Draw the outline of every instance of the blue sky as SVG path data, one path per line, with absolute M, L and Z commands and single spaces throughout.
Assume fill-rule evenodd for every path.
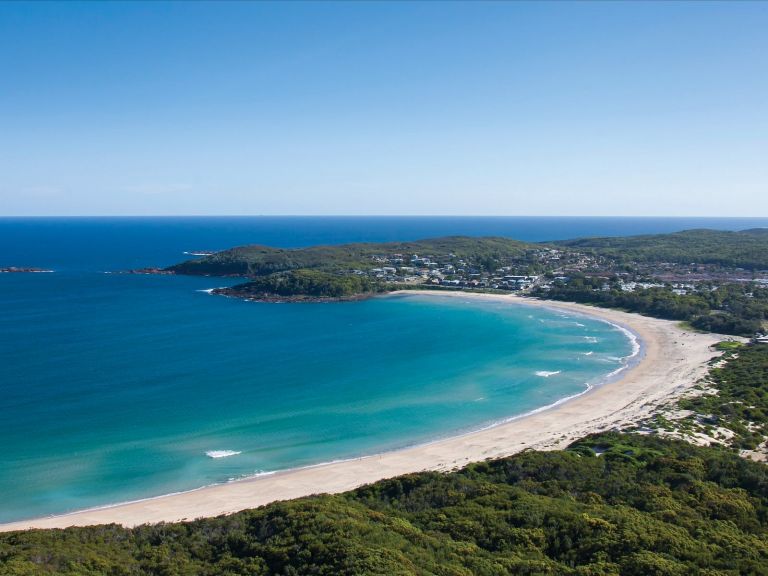
M 0 3 L 0 215 L 220 214 L 407 214 L 768 216 L 768 2 L 452 3 L 429 2 L 139 3 Z

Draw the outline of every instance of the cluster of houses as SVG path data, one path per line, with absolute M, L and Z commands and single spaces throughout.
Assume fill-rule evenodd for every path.
M 471 288 L 516 291 L 527 291 L 535 288 L 546 291 L 556 284 L 569 282 L 570 278 L 585 276 L 604 280 L 599 290 L 608 291 L 616 287 L 625 292 L 651 288 L 668 288 L 677 295 L 687 295 L 711 287 L 719 281 L 747 281 L 768 286 L 768 272 L 747 275 L 738 269 L 730 271 L 713 266 L 690 264 L 633 264 L 631 273 L 627 271 L 626 263 L 617 269 L 617 263 L 599 256 L 551 248 L 528 250 L 521 256 L 508 259 L 494 270 L 489 270 L 477 263 L 468 261 L 451 253 L 444 255 L 395 254 L 372 256 L 375 267 L 365 270 L 353 270 L 355 274 L 366 275 L 376 280 L 390 283 L 427 284 L 456 288 Z
M 699 287 L 694 283 L 682 283 L 678 282 L 674 283 L 652 282 L 648 281 L 646 282 L 620 281 L 619 283 L 619 287 L 622 291 L 629 292 L 633 292 L 638 289 L 660 288 L 669 287 L 674 294 L 682 296 L 699 291 Z
M 502 266 L 491 274 L 478 265 L 458 257 L 454 254 L 448 254 L 442 257 L 414 255 L 393 254 L 389 256 L 377 256 L 371 257 L 378 266 L 365 270 L 353 270 L 353 274 L 366 275 L 379 281 L 397 283 L 428 284 L 459 288 L 485 288 L 516 291 L 530 289 L 540 280 L 540 275 L 514 274 L 515 270 L 514 266 Z
M 466 279 L 459 279 L 455 278 L 451 279 L 431 279 L 430 282 L 434 284 L 457 287 L 480 288 L 487 288 L 512 291 L 527 290 L 534 286 L 538 281 L 541 276 L 531 275 L 507 275 L 501 276 L 479 275 L 472 275 L 477 277 Z

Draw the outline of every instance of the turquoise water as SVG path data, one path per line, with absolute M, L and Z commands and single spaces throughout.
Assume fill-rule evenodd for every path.
M 313 304 L 275 304 L 253 303 L 209 295 L 203 290 L 227 283 L 216 279 L 114 275 L 101 272 L 134 266 L 170 264 L 183 258 L 182 250 L 222 248 L 251 231 L 250 241 L 287 245 L 309 244 L 320 236 L 341 242 L 361 239 L 362 224 L 351 234 L 338 222 L 309 226 L 307 235 L 283 222 L 283 242 L 274 219 L 249 228 L 241 221 L 215 220 L 194 224 L 184 221 L 0 221 L 0 266 L 51 266 L 55 274 L 0 274 L 0 438 L 2 442 L 0 522 L 45 515 L 169 493 L 254 474 L 390 450 L 481 427 L 544 406 L 584 390 L 618 368 L 633 348 L 624 333 L 607 323 L 542 309 L 439 297 L 389 297 L 349 303 Z M 368 222 L 370 240 L 392 234 L 392 221 L 378 227 Z
M 391 297 L 351 303 L 289 305 L 250 303 L 196 291 L 211 286 L 211 279 L 103 276 L 104 286 L 97 296 L 83 292 L 78 306 L 62 307 L 55 316 L 38 314 L 33 302 L 19 302 L 28 312 L 27 320 L 2 327 L 10 339 L 0 356 L 3 381 L 19 383 L 4 392 L 4 416 L 0 429 L 4 442 L 0 490 L 4 495 L 1 520 L 53 513 L 184 490 L 237 477 L 393 449 L 477 427 L 551 403 L 578 392 L 618 367 L 631 348 L 624 334 L 604 323 L 526 307 L 435 297 Z M 102 312 L 84 324 L 79 308 Z M 210 458 L 205 454 L 216 451 L 240 452 L 230 457 Z M 43 332 L 35 324 L 39 321 L 49 324 Z M 31 332 L 36 334 L 35 346 L 29 346 Z

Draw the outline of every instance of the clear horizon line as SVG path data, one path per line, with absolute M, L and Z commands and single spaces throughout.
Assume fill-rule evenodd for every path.
M 587 215 L 533 214 L 368 214 L 292 214 L 288 213 L 280 214 L 188 214 L 180 213 L 178 214 L 74 214 L 70 215 L 50 214 L 34 214 L 0 215 L 0 219 L 29 218 L 171 218 L 574 218 L 603 218 L 607 219 L 616 218 L 654 219 L 676 218 L 699 219 L 768 219 L 768 215 L 762 216 L 674 215 Z

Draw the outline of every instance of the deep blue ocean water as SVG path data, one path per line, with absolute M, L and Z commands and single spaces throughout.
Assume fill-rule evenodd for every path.
M 221 249 L 240 244 L 259 243 L 286 247 L 355 241 L 408 240 L 449 234 L 504 235 L 526 240 L 660 232 L 696 227 L 739 229 L 768 225 L 768 219 L 346 218 L 250 218 L 0 219 L 0 266 L 33 266 L 55 269 L 53 274 L 0 274 L 0 494 L 0 522 L 169 493 L 254 474 L 393 449 L 468 430 L 535 409 L 584 390 L 621 366 L 632 347 L 625 334 L 606 323 L 550 311 L 437 297 L 394 297 L 334 304 L 261 304 L 211 296 L 202 290 L 233 282 L 206 278 L 116 275 L 102 273 L 134 267 L 167 265 L 185 259 L 184 251 Z M 229 457 L 210 458 L 215 451 L 239 452 Z

